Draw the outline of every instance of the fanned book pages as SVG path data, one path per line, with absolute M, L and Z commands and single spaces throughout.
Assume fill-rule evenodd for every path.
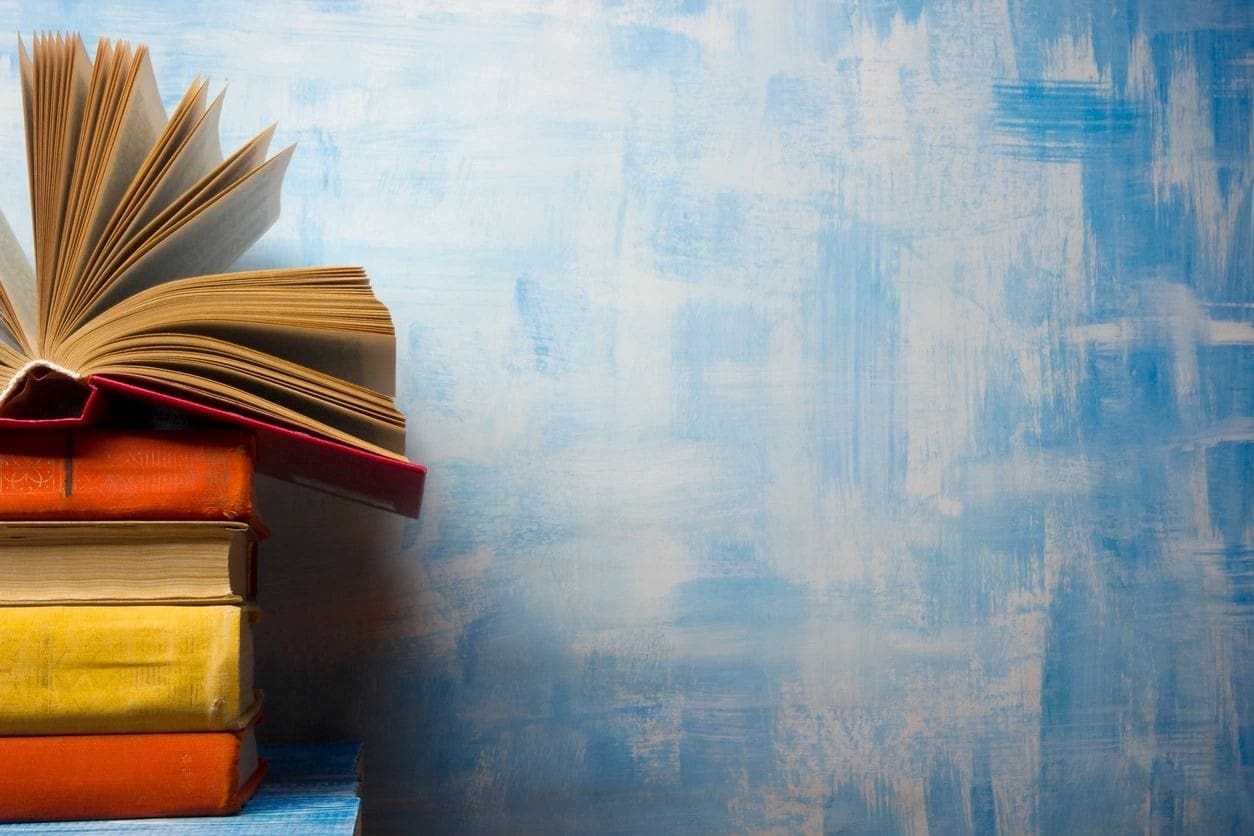
M 100 390 L 155 402 L 186 412 L 247 426 L 275 443 L 259 450 L 259 469 L 416 516 L 425 469 L 404 459 L 405 420 L 394 404 L 395 340 L 391 318 L 358 267 L 322 267 L 226 272 L 278 218 L 281 181 L 293 148 L 268 156 L 273 127 L 224 157 L 217 137 L 222 95 L 209 99 L 208 81 L 195 80 L 167 119 L 146 48 L 100 40 L 93 62 L 78 35 L 35 36 L 30 50 L 18 41 L 33 227 L 33 268 L 7 222 L 0 216 L 0 427 L 14 427 L 28 421 L 49 428 L 87 423 Z

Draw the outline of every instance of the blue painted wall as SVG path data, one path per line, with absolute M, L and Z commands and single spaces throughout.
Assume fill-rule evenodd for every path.
M 366 740 L 366 822 L 376 832 L 1248 832 L 1254 829 L 1254 515 L 1254 8 L 1241 0 L 757 2 L 397 2 L 203 4 L 172 12 L 156 1 L 113 6 L 0 3 L 0 32 L 69 27 L 150 42 L 165 96 L 172 102 L 197 72 L 229 84 L 223 131 L 236 144 L 277 118 L 280 140 L 299 141 L 280 223 L 248 258 L 250 264 L 363 263 L 396 316 L 411 455 L 432 467 L 423 519 L 411 524 L 278 485 L 262 485 L 276 535 L 266 555 L 259 681 L 268 688 L 270 737 L 353 736 Z M 18 226 L 27 220 L 15 51 L 8 43 L 0 61 L 0 205 Z

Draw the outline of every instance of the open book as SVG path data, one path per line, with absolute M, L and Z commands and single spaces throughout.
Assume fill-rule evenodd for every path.
M 287 447 L 271 469 L 299 469 L 302 454 L 338 456 L 305 481 L 348 482 L 347 492 L 374 494 L 375 503 L 417 514 L 416 498 L 388 497 L 399 491 L 421 491 L 422 468 L 404 460 L 404 418 L 394 405 L 395 339 L 391 319 L 359 267 L 326 267 L 225 272 L 277 219 L 282 178 L 293 148 L 267 156 L 272 127 L 226 157 L 217 139 L 222 94 L 209 101 L 208 82 L 197 79 L 167 119 L 146 48 L 100 40 L 93 62 L 78 36 L 36 36 L 30 52 L 19 42 L 34 247 L 33 269 L 8 224 L 0 219 L 0 426 L 11 427 L 25 421 L 62 426 L 88 420 L 99 389 L 144 398 L 277 435 Z M 267 464 L 264 445 L 258 468 Z

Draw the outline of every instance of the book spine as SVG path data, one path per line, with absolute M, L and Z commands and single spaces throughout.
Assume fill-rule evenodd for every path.
M 241 664 L 251 666 L 251 610 L 233 605 L 185 606 L 80 606 L 0 607 L 0 735 L 8 735 L 235 730 L 244 726 L 254 705 L 241 705 Z
M 239 775 L 242 733 L 173 733 L 163 734 L 60 735 L 37 737 L 0 737 L 0 821 L 9 822 L 212 815 L 237 813 L 259 782 L 264 765 L 251 777 Z
M 253 502 L 252 485 L 255 457 L 251 435 L 234 431 L 187 431 L 141 432 L 105 430 L 0 434 L 0 519 L 18 520 L 113 519 L 152 520 L 236 520 L 259 526 Z

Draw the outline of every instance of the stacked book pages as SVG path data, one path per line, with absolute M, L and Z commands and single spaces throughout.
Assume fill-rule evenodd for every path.
M 54 820 L 236 813 L 261 779 L 266 767 L 257 757 L 253 728 L 262 705 L 254 687 L 252 656 L 258 525 L 252 502 L 253 446 L 251 435 L 239 431 L 137 432 L 118 429 L 0 436 L 0 718 L 0 820 Z
M 360 267 L 312 267 L 229 272 L 232 264 L 275 221 L 290 148 L 268 157 L 271 128 L 227 156 L 217 141 L 222 95 L 209 99 L 207 82 L 197 79 L 167 115 L 146 48 L 101 40 L 91 58 L 79 36 L 44 35 L 18 47 L 31 206 L 33 261 L 0 215 L 0 821 L 217 814 L 237 811 L 264 775 L 252 732 L 262 707 L 252 676 L 256 539 L 262 534 L 250 499 L 253 470 L 415 517 L 420 506 L 425 468 L 405 459 L 405 420 L 394 404 L 395 336 L 391 319 Z M 151 431 L 167 421 L 210 429 Z

